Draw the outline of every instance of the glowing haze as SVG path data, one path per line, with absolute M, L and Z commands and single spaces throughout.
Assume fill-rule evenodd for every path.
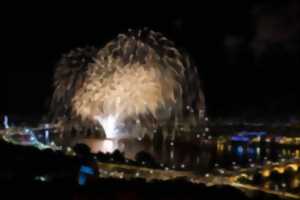
M 176 123 L 187 124 L 191 126 L 199 126 L 203 117 L 204 109 L 204 96 L 201 89 L 197 69 L 190 61 L 188 57 L 175 48 L 174 44 L 161 34 L 153 31 L 144 30 L 142 31 L 130 31 L 126 34 L 122 34 L 99 50 L 94 48 L 77 49 L 64 56 L 58 65 L 55 75 L 55 89 L 52 101 L 52 111 L 54 119 L 61 123 L 63 130 L 80 130 L 91 129 L 95 130 L 100 126 L 104 131 L 106 138 L 134 137 L 146 134 L 153 134 L 152 130 L 158 127 L 176 127 Z

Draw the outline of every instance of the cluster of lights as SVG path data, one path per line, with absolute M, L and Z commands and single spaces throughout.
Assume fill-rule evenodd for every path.
M 112 120 L 108 119 L 107 120 L 107 126 L 106 131 L 113 133 L 115 130 L 115 128 L 110 128 L 115 126 L 111 124 Z M 167 166 L 162 163 L 160 165 L 165 171 L 169 171 L 171 169 L 176 169 L 176 165 L 168 166 Z M 281 174 L 285 171 L 286 167 L 277 166 L 279 167 L 274 167 L 273 170 L 274 170 Z M 67 154 L 75 155 L 71 147 L 67 147 L 66 150 Z M 270 171 L 266 170 L 261 172 L 264 177 L 269 177 L 270 175 Z M 250 164 L 250 168 L 255 168 L 256 164 L 251 162 L 253 162 L 252 158 L 249 158 L 248 161 Z M 299 166 L 297 165 L 290 164 L 289 167 L 296 171 L 299 169 Z M 234 169 L 239 169 L 239 167 L 236 162 L 237 161 L 234 161 L 231 163 Z M 246 148 L 245 150 L 242 146 L 238 146 L 238 151 L 243 153 L 246 152 Z M 276 165 L 280 163 L 273 163 L 270 161 L 268 161 L 268 157 L 264 157 L 263 160 L 267 161 L 267 164 L 272 164 Z M 49 132 L 48 130 L 49 126 L 45 125 L 45 135 L 49 136 Z M 281 157 L 280 162 L 285 162 L 288 160 L 281 155 L 278 156 Z M 225 170 L 223 169 L 218 169 L 218 172 L 223 175 L 225 174 Z M 122 178 L 120 179 L 124 178 L 124 173 L 119 173 L 117 177 Z M 284 188 L 287 187 L 287 183 L 281 183 L 280 187 Z M 182 170 L 186 168 L 185 164 L 180 164 L 179 166 Z M 140 177 L 141 173 L 140 172 L 136 172 L 134 176 L 136 177 Z M 169 143 L 171 147 L 174 147 L 175 143 L 173 140 Z M 25 134 L 26 133 L 30 133 L 32 131 L 29 129 L 24 129 Z M 36 177 L 41 181 L 45 181 L 45 177 Z M 209 132 L 209 128 L 206 128 L 204 133 L 203 134 L 205 137 L 207 132 Z M 171 158 L 174 158 L 174 151 L 170 151 Z M 3 121 L 7 126 L 9 129 L 8 123 L 8 119 L 7 119 Z M 206 173 L 203 177 L 210 177 L 210 173 Z M 109 173 L 110 176 L 115 176 L 117 175 L 113 172 Z M 260 154 L 260 149 L 261 148 L 257 147 L 255 152 L 259 152 Z M 137 137 L 138 141 L 142 141 L 142 137 Z M 219 167 L 219 163 L 215 163 L 214 167 Z M 155 172 L 151 169 L 148 173 L 152 174 Z M 197 134 L 196 137 L 200 139 L 201 134 Z M 50 145 L 55 146 L 55 142 L 51 142 Z M 209 134 L 208 139 L 212 139 L 212 135 L 211 137 Z M 126 158 L 125 163 L 129 163 L 129 159 L 128 161 Z M 142 165 L 146 165 L 146 164 L 143 160 Z M 299 154 L 299 150 L 298 149 L 295 153 L 296 156 L 297 152 L 298 151 Z M 253 179 L 253 177 L 250 177 L 249 180 Z M 104 174 L 106 173 L 107 174 L 109 172 L 103 172 Z M 110 161 L 113 161 L 112 157 Z M 247 151 L 249 154 L 248 150 L 247 148 Z

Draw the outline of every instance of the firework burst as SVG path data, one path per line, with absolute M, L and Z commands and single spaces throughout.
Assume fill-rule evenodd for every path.
M 52 111 L 54 119 L 58 120 L 65 130 L 81 130 L 88 129 L 92 130 L 101 127 L 107 138 L 128 137 L 152 133 L 151 129 L 159 127 L 170 126 L 176 127 L 175 123 L 187 124 L 191 126 L 198 126 L 203 118 L 204 106 L 204 98 L 201 88 L 197 70 L 195 66 L 191 65 L 189 57 L 175 48 L 174 43 L 158 32 L 144 30 L 142 31 L 129 31 L 125 34 L 121 34 L 102 48 L 98 50 L 94 48 L 77 49 L 64 56 L 58 65 L 55 75 L 55 89 L 52 102 Z

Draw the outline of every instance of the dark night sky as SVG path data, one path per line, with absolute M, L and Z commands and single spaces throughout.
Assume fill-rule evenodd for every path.
M 245 116 L 278 117 L 294 115 L 300 116 L 300 82 L 298 70 L 300 63 L 300 3 L 296 0 L 286 1 L 256 1 L 226 4 L 218 4 L 218 0 L 208 5 L 185 6 L 180 4 L 164 7 L 148 2 L 151 6 L 144 5 L 128 8 L 122 5 L 72 8 L 49 7 L 25 9 L 20 5 L 7 8 L 7 13 L 3 14 L 4 23 L 1 29 L 3 35 L 2 50 L 4 50 L 0 81 L 2 95 L 0 107 L 0 113 L 24 115 L 41 114 L 47 113 L 47 101 L 51 95 L 51 82 L 53 74 L 53 68 L 62 53 L 67 52 L 72 48 L 89 45 L 95 45 L 100 47 L 119 33 L 125 31 L 129 28 L 140 28 L 146 26 L 161 32 L 174 41 L 178 46 L 187 50 L 192 56 L 199 69 L 207 100 L 208 112 L 209 116 Z

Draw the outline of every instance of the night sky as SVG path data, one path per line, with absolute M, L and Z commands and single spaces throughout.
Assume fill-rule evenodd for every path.
M 181 48 L 189 52 L 198 67 L 206 96 L 208 115 L 212 117 L 286 118 L 300 116 L 300 76 L 298 68 L 300 67 L 300 2 L 296 0 L 284 1 L 257 1 L 221 4 L 217 1 L 213 1 L 208 5 L 184 5 L 171 3 L 167 6 L 145 1 L 144 5 L 124 7 L 116 2 L 113 6 L 81 6 L 74 8 L 70 6 L 65 7 L 44 5 L 39 8 L 32 7 L 28 9 L 21 5 L 8 7 L 5 14 L 1 17 L 4 22 L 1 26 L 2 38 L 2 59 L 0 77 L 1 96 L 0 113 L 5 114 L 25 116 L 46 114 L 52 90 L 52 81 L 54 66 L 62 54 L 75 47 L 83 47 L 89 45 L 100 47 L 120 33 L 125 31 L 129 28 L 138 28 L 147 27 L 163 33 Z

